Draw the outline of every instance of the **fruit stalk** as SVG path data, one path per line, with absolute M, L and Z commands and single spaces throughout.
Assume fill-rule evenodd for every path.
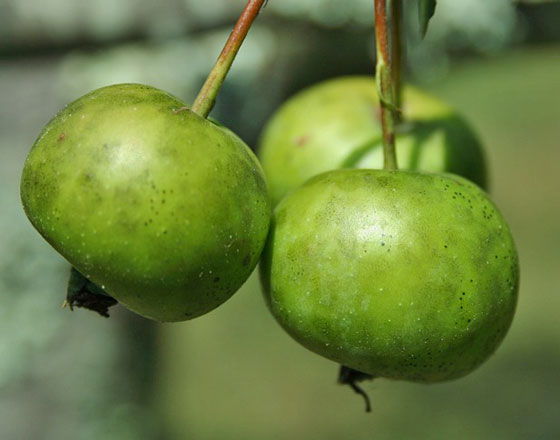
M 218 93 L 233 62 L 252 24 L 266 0 L 249 0 L 228 39 L 224 47 L 190 109 L 204 118 L 208 116 L 214 105 Z
M 395 105 L 397 109 L 395 117 L 398 124 L 402 119 L 402 109 L 401 111 L 402 95 L 401 91 L 402 77 L 403 49 L 402 26 L 402 15 L 403 11 L 402 0 L 389 0 L 391 23 L 391 56 L 393 80 L 393 86 L 395 101 Z
M 376 51 L 377 57 L 376 78 L 380 101 L 384 160 L 384 169 L 389 170 L 398 169 L 395 148 L 395 126 L 396 112 L 395 95 L 393 85 L 392 61 L 390 53 L 387 14 L 387 4 L 386 0 L 374 0 L 375 14 Z

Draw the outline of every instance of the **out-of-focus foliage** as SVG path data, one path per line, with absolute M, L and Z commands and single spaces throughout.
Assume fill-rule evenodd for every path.
M 12 44 L 18 41 L 28 42 L 45 38 L 60 42 L 78 38 L 87 38 L 104 41 L 132 34 L 139 34 L 158 37 L 182 34 L 186 31 L 210 27 L 234 19 L 246 1 L 216 0 L 186 0 L 154 2 L 150 0 L 122 0 L 118 2 L 107 0 L 95 0 L 88 2 L 61 0 L 43 0 L 39 6 L 36 0 L 1 0 L 0 4 L 1 18 L 0 34 L 8 38 L 3 44 Z M 486 32 L 485 38 L 491 38 L 493 46 L 503 39 L 502 33 L 510 27 L 510 17 L 515 9 L 511 0 L 465 0 L 458 2 L 451 0 L 438 0 L 439 27 L 471 40 L 476 33 Z M 300 20 L 322 26 L 333 27 L 350 26 L 369 27 L 373 21 L 371 0 L 345 0 L 343 8 L 337 0 L 270 0 L 265 9 L 268 19 L 283 18 Z M 416 9 L 416 2 L 405 2 L 408 10 Z M 497 14 L 504 14 L 501 20 L 495 20 Z M 490 21 L 494 31 L 488 32 Z M 466 11 L 470 19 L 465 20 Z M 415 10 L 412 15 L 418 16 Z
M 486 365 L 465 380 L 429 387 L 380 380 L 367 387 L 375 401 L 373 417 L 363 416 L 361 403 L 351 391 L 334 386 L 336 366 L 302 349 L 283 333 L 266 311 L 255 277 L 229 302 L 207 316 L 185 324 L 160 326 L 117 310 L 109 321 L 83 310 L 61 311 L 68 267 L 29 225 L 19 204 L 18 181 L 24 158 L 43 125 L 66 103 L 96 87 L 118 82 L 144 82 L 166 90 L 192 101 L 246 0 L 92 0 L 0 0 L 0 243 L 0 439 L 161 439 L 161 420 L 172 438 L 221 439 L 303 438 L 310 439 L 426 438 L 558 439 L 558 408 L 560 356 L 557 294 L 560 287 L 557 276 L 560 216 L 555 167 L 558 162 L 558 79 L 559 4 L 522 5 L 504 0 L 440 0 L 425 40 L 420 42 L 416 10 L 409 11 L 412 22 L 408 34 L 408 76 L 423 82 L 466 114 L 488 144 L 493 196 L 510 221 L 519 246 L 523 277 L 518 314 L 504 345 Z M 372 0 L 269 0 L 234 64 L 211 116 L 229 125 L 253 146 L 266 117 L 293 91 L 330 76 L 373 72 Z M 537 51 L 522 45 L 526 34 L 532 42 L 553 41 L 551 48 Z M 510 46 L 519 46 L 515 53 L 502 55 Z
M 517 14 L 510 0 L 494 0 L 489 2 L 480 0 L 444 1 L 439 0 L 436 12 L 431 21 L 429 31 L 422 43 L 418 42 L 419 29 L 415 17 L 408 17 L 408 65 L 414 75 L 429 78 L 436 76 L 443 77 L 448 71 L 451 52 L 464 51 L 476 52 L 486 54 L 496 52 L 509 44 L 513 41 L 518 22 Z

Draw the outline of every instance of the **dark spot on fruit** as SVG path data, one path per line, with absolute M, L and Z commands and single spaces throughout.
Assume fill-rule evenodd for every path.
M 250 262 L 251 258 L 250 259 L 250 254 L 248 254 L 243 258 L 242 262 L 243 266 L 248 266 Z
M 212 280 L 216 283 L 220 281 L 220 277 L 216 277 Z
M 444 248 L 448 248 L 448 246 L 446 245 L 444 245 Z
M 381 246 L 385 246 L 385 242 L 381 242 Z
M 310 140 L 310 136 L 308 135 L 303 135 L 298 137 L 293 140 L 294 144 L 298 147 L 302 147 Z
M 384 176 L 379 176 L 376 180 L 378 186 L 382 187 L 386 187 L 391 184 L 391 180 L 388 177 Z
M 67 136 L 65 132 L 63 132 L 58 136 L 57 141 L 60 142 L 64 141 L 66 137 Z

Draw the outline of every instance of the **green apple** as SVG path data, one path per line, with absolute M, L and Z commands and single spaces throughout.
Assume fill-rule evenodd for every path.
M 297 94 L 282 105 L 267 124 L 260 141 L 259 153 L 274 204 L 278 203 L 282 197 L 314 175 L 333 169 L 346 168 L 382 168 L 383 163 L 378 95 L 374 78 L 357 76 L 340 78 L 320 83 Z M 405 86 L 403 90 L 403 106 L 402 111 L 405 123 L 400 126 L 396 138 L 397 158 L 400 169 L 415 169 L 433 172 L 451 172 L 467 178 L 484 188 L 487 182 L 485 160 L 479 140 L 467 123 L 451 108 L 439 100 L 411 86 Z
M 95 90 L 65 107 L 41 132 L 26 160 L 21 181 L 21 197 L 26 214 L 39 233 L 83 275 L 131 310 L 158 321 L 181 321 L 204 314 L 227 300 L 245 281 L 256 265 L 265 242 L 270 220 L 270 204 L 266 185 L 260 165 L 250 149 L 231 131 L 188 110 L 182 101 L 153 87 L 135 84 L 121 84 Z
M 364 170 L 334 170 L 317 176 L 285 197 L 275 209 L 271 229 L 260 267 L 264 293 L 269 308 L 282 327 L 297 341 L 314 352 L 343 365 L 373 376 L 421 382 L 437 382 L 461 377 L 477 367 L 494 352 L 504 337 L 512 321 L 517 299 L 519 275 L 517 254 L 509 228 L 499 211 L 480 188 L 463 177 L 404 171 Z

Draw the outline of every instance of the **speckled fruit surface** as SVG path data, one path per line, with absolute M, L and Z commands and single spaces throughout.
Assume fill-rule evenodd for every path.
M 499 345 L 510 326 L 516 305 L 519 276 L 517 255 L 510 231 L 504 219 L 484 192 L 466 179 L 453 175 L 424 174 L 415 172 L 353 169 L 333 171 L 316 176 L 288 196 L 276 207 L 270 232 L 260 268 L 266 301 L 275 318 L 289 334 L 307 348 L 338 363 L 375 376 L 423 382 L 443 381 L 465 375 L 482 363 Z
M 270 219 L 270 204 L 264 177 L 257 159 L 245 144 L 229 130 L 200 117 L 188 109 L 178 110 L 186 104 L 172 96 L 152 87 L 135 84 L 120 84 L 96 90 L 80 98 L 63 109 L 44 129 L 35 143 L 25 163 L 21 183 L 21 196 L 26 214 L 39 233 L 78 270 L 125 306 L 144 316 L 161 321 L 177 321 L 189 319 L 210 311 L 228 299 L 243 283 L 255 267 L 265 241 Z
M 282 105 L 267 123 L 260 141 L 259 153 L 269 185 L 273 204 L 277 204 L 283 196 L 303 183 L 310 177 L 325 171 L 342 168 L 382 168 L 383 163 L 378 95 L 374 78 L 357 76 L 339 78 L 323 82 L 302 91 L 291 98 Z M 467 123 L 451 108 L 436 98 L 412 86 L 404 86 L 402 110 L 406 123 L 400 127 L 396 137 L 397 158 L 401 169 L 415 169 L 433 172 L 448 172 L 458 174 L 471 180 L 484 188 L 487 183 L 485 159 L 479 140 Z

